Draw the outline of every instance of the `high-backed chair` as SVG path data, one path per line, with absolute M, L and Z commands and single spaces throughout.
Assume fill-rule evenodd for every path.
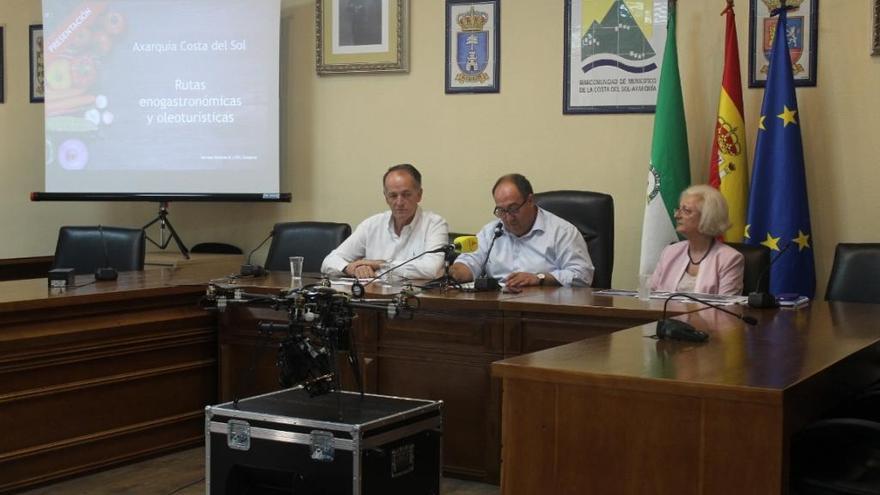
M 761 245 L 755 245 L 740 243 L 728 243 L 728 245 L 743 254 L 744 258 L 744 266 L 743 289 L 742 295 L 748 295 L 753 292 L 769 292 L 770 280 L 770 273 L 769 268 L 771 261 L 771 252 L 768 247 Z
M 111 267 L 119 271 L 143 270 L 145 255 L 145 235 L 142 229 L 96 226 L 65 226 L 60 229 L 52 268 L 73 268 L 77 274 L 94 273 L 98 267 Z
M 275 224 L 273 231 L 273 236 L 265 265 L 266 270 L 281 271 L 289 271 L 289 256 L 304 256 L 303 272 L 319 272 L 324 258 L 351 234 L 351 226 L 343 223 L 317 222 L 288 222 Z
M 538 193 L 534 195 L 536 203 L 542 208 L 568 221 L 578 228 L 588 245 L 589 253 L 595 268 L 592 287 L 597 288 L 610 288 L 613 268 L 614 246 L 614 208 L 612 196 L 602 193 L 586 191 L 574 191 L 564 190 Z
M 880 243 L 839 243 L 836 248 L 834 260 L 825 295 L 826 300 L 831 301 L 872 303 L 880 303 L 880 247 Z

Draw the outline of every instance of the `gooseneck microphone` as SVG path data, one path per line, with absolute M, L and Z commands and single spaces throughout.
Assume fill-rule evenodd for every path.
M 103 229 L 102 225 L 98 225 L 98 229 L 103 249 L 104 259 L 104 266 L 96 269 L 95 276 L 95 280 L 104 281 L 110 281 L 118 279 L 118 271 L 110 265 L 109 255 L 105 238 L 103 233 Z
M 239 276 L 251 276 L 258 277 L 266 274 L 265 268 L 259 265 L 255 265 L 251 264 L 251 260 L 254 253 L 258 250 L 270 239 L 275 235 L 274 227 L 263 241 L 262 241 L 253 249 L 249 253 L 245 264 L 241 266 Z
M 662 339 L 669 339 L 696 342 L 703 342 L 707 341 L 709 337 L 707 333 L 698 330 L 691 325 L 685 322 L 666 318 L 668 302 L 676 297 L 683 297 L 713 308 L 733 316 L 741 320 L 750 325 L 754 325 L 758 322 L 754 317 L 746 315 L 738 314 L 719 306 L 685 293 L 672 293 L 666 299 L 664 303 L 661 319 L 657 322 L 656 333 L 657 338 Z
M 773 295 L 768 292 L 760 292 L 762 282 L 769 274 L 772 267 L 791 246 L 794 242 L 789 242 L 770 262 L 760 275 L 755 285 L 754 291 L 748 295 L 748 306 L 755 308 L 775 308 L 779 306 L 777 299 Z
M 454 244 L 445 244 L 437 248 L 425 251 L 396 265 L 389 268 L 382 272 L 377 274 L 372 278 L 363 284 L 356 283 L 361 291 L 367 286 L 389 273 L 423 256 L 430 254 L 443 253 L 448 257 L 455 251 L 456 247 Z
M 497 239 L 503 235 L 503 222 L 498 221 L 494 229 L 494 235 L 487 251 L 486 257 L 481 266 L 481 271 L 478 277 L 475 278 L 474 283 L 474 291 L 483 291 L 496 290 L 500 288 L 498 280 L 487 276 L 486 269 L 492 250 Z

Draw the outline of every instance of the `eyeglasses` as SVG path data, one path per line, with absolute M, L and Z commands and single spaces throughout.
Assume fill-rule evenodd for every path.
M 686 216 L 689 216 L 697 212 L 696 210 L 693 210 L 689 208 L 679 205 L 674 209 L 675 213 L 680 213 Z
M 516 215 L 520 210 L 526 203 L 529 200 L 527 199 L 521 203 L 517 205 L 516 204 L 506 208 L 500 207 L 494 208 L 493 213 L 496 217 L 501 217 L 507 215 Z

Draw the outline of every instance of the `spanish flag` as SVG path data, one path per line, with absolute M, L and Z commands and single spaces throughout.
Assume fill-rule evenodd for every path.
M 724 240 L 730 242 L 743 242 L 748 198 L 748 162 L 747 158 L 741 81 L 735 17 L 732 0 L 728 0 L 728 6 L 722 13 L 726 18 L 725 53 L 721 92 L 709 168 L 709 183 L 720 191 L 728 203 L 731 225 L 724 235 Z

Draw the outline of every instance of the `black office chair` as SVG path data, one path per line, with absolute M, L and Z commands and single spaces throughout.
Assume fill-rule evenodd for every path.
M 827 419 L 815 422 L 794 435 L 790 444 L 791 461 L 790 492 L 794 495 L 863 495 L 880 493 L 880 423 L 862 418 L 847 417 Z
M 289 256 L 304 256 L 303 272 L 319 272 L 324 258 L 351 234 L 351 228 L 348 224 L 324 222 L 290 222 L 276 224 L 273 229 L 273 236 L 265 265 L 266 270 L 279 271 L 289 271 Z
M 243 251 L 238 247 L 230 244 L 214 242 L 205 242 L 197 244 L 190 249 L 190 253 L 222 254 L 243 254 Z
M 870 303 L 880 303 L 880 247 L 880 243 L 839 243 L 836 248 L 834 260 L 825 295 L 825 300 L 832 301 Z
M 769 292 L 770 282 L 770 273 L 769 268 L 771 261 L 771 252 L 769 248 L 763 245 L 755 245 L 740 243 L 726 243 L 744 255 L 744 266 L 743 289 L 742 295 L 748 295 L 753 292 L 761 292 L 765 293 Z
M 537 205 L 575 225 L 583 236 L 588 245 L 589 253 L 595 268 L 592 287 L 597 288 L 610 288 L 613 268 L 614 244 L 614 208 L 612 196 L 602 193 L 586 191 L 566 191 L 537 192 L 534 196 Z
M 145 235 L 142 229 L 96 226 L 65 226 L 60 229 L 52 268 L 73 268 L 76 274 L 94 273 L 98 267 L 111 267 L 119 271 L 143 270 L 145 255 Z

